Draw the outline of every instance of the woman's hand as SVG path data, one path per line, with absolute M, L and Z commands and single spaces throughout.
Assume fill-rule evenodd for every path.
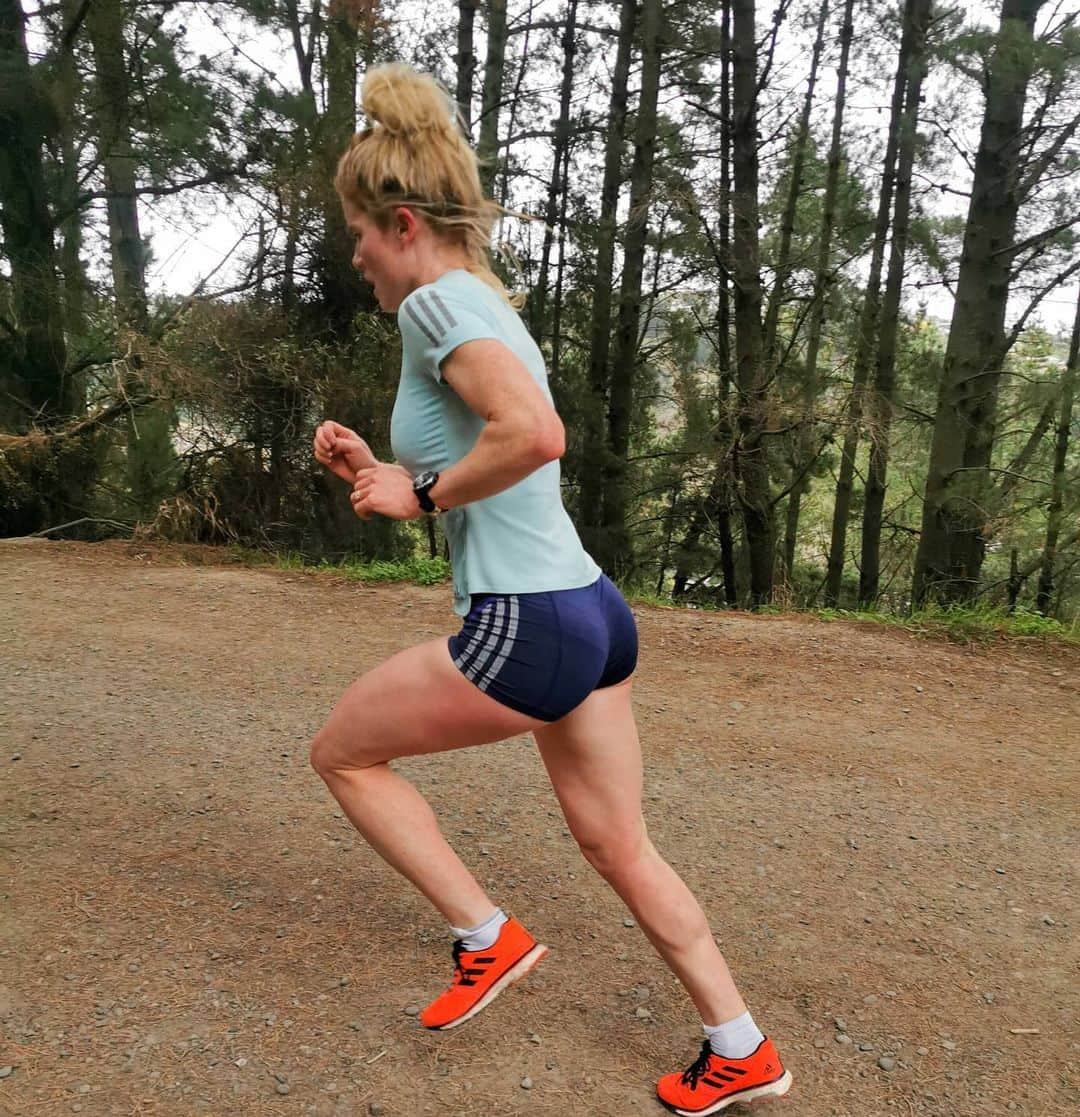
M 413 480 L 409 472 L 400 465 L 378 463 L 372 467 L 358 470 L 350 499 L 357 516 L 367 519 L 373 513 L 400 520 L 419 518 L 422 513 L 413 488 Z
M 379 464 L 367 443 L 355 432 L 331 420 L 325 420 L 316 430 L 313 442 L 313 452 L 316 459 L 338 477 L 351 484 L 360 470 L 370 468 Z

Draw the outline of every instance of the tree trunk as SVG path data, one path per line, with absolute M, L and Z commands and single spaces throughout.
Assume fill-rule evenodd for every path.
M 337 162 L 356 129 L 357 61 L 362 36 L 370 49 L 373 27 L 354 23 L 343 5 L 330 8 L 325 20 L 325 59 L 326 101 L 324 113 L 316 126 L 316 158 L 323 171 L 317 188 L 323 216 L 323 235 L 315 266 L 321 293 L 323 319 L 335 337 L 343 341 L 351 335 L 353 321 L 358 311 L 375 311 L 376 305 L 371 286 L 362 282 L 352 264 L 352 239 L 346 228 L 340 203 L 332 184 Z
M 60 167 L 59 210 L 65 215 L 58 227 L 61 239 L 60 258 L 64 287 L 65 326 L 69 349 L 86 337 L 88 331 L 86 304 L 89 285 L 82 258 L 83 224 L 79 201 L 80 188 L 77 143 L 82 81 L 71 44 L 65 40 L 60 49 L 57 71 L 57 96 L 60 119 Z M 70 385 L 71 414 L 81 413 L 86 405 L 85 376 L 78 375 Z M 79 0 L 63 0 L 63 25 L 66 35 L 78 16 Z
M 1078 364 L 1080 360 L 1080 297 L 1079 295 L 1072 333 L 1069 354 L 1062 380 L 1060 410 L 1056 436 L 1051 498 L 1048 513 L 1046 537 L 1037 588 L 1036 609 L 1044 615 L 1049 615 L 1054 590 L 1054 568 L 1060 531 L 1063 518 L 1066 463 Z
M 832 241 L 842 148 L 842 131 L 850 46 L 853 33 L 852 14 L 854 0 L 846 0 L 840 35 L 841 51 L 838 70 L 831 139 L 828 159 L 821 228 L 819 233 L 805 363 L 803 406 L 793 463 L 794 485 L 789 495 L 786 516 L 784 559 L 785 576 L 790 585 L 792 580 L 802 499 L 809 487 L 809 466 L 813 450 L 813 433 L 814 411 L 819 390 L 817 366 L 827 305 Z
M 506 0 L 488 0 L 487 6 L 488 26 L 487 47 L 480 119 L 480 130 L 477 151 L 480 162 L 480 179 L 485 196 L 492 197 L 498 168 L 498 124 L 501 105 L 507 35 L 507 19 Z
M 145 252 L 140 231 L 136 189 L 136 161 L 132 140 L 132 128 L 126 46 L 124 32 L 127 16 L 122 0 L 98 0 L 88 8 L 86 24 L 94 55 L 98 89 L 98 148 L 105 179 L 114 293 L 119 321 L 130 329 L 144 330 L 147 323 L 147 300 L 145 280 Z
M 852 373 L 852 384 L 848 404 L 834 506 L 824 599 L 827 608 L 839 605 L 854 476 L 864 405 L 864 394 L 875 344 L 880 308 L 880 285 L 893 196 L 895 170 L 911 44 L 908 37 L 902 35 L 891 102 L 889 126 L 884 157 L 882 182 L 873 237 L 873 245 L 866 291 L 860 315 Z
M 762 294 L 759 270 L 757 118 L 756 114 L 757 82 L 755 23 L 755 0 L 733 0 L 733 154 L 734 186 L 732 202 L 734 225 L 733 246 L 738 440 L 734 465 L 750 563 L 751 603 L 754 607 L 770 602 L 773 588 L 774 520 L 765 437 L 769 375 L 764 360 L 761 311 Z
M 457 30 L 456 73 L 456 100 L 461 116 L 462 124 L 466 135 L 471 137 L 472 123 L 472 100 L 476 63 L 474 44 L 474 26 L 477 0 L 458 0 L 459 19 Z
M 616 211 L 621 180 L 621 165 L 627 110 L 627 89 L 637 8 L 636 0 L 622 0 L 617 50 L 609 106 L 604 168 L 596 236 L 596 269 L 593 290 L 589 343 L 589 361 L 586 397 L 583 403 L 584 442 L 579 517 L 586 547 L 595 555 L 599 549 L 602 518 L 603 471 L 606 445 L 605 415 L 608 385 Z
M 733 376 L 731 348 L 731 294 L 729 280 L 731 261 L 731 163 L 732 141 L 731 90 L 732 54 L 731 37 L 731 0 L 721 0 L 721 120 L 720 124 L 721 168 L 719 207 L 719 243 L 721 262 L 717 314 L 719 382 L 718 413 L 718 431 L 723 439 L 717 458 L 718 499 L 715 504 L 721 553 L 721 565 L 726 605 L 732 609 L 739 603 L 732 519 L 735 498 L 732 471 L 733 432 L 729 419 Z
M 738 601 L 731 527 L 732 489 L 731 467 L 732 433 L 729 417 L 729 400 L 732 381 L 730 335 L 731 331 L 729 271 L 731 264 L 730 242 L 731 146 L 731 0 L 721 0 L 720 54 L 721 64 L 720 102 L 720 168 L 717 259 L 718 285 L 715 325 L 718 374 L 716 407 L 717 411 L 714 472 L 707 494 L 692 512 L 686 535 L 679 548 L 672 592 L 673 599 L 683 596 L 689 580 L 689 566 L 706 523 L 715 516 L 719 529 L 726 601 L 732 608 Z
M 635 374 L 637 366 L 644 260 L 653 181 L 653 168 L 657 131 L 657 108 L 664 29 L 661 0 L 643 0 L 641 11 L 642 79 L 636 120 L 629 206 L 623 248 L 624 263 L 620 291 L 618 320 L 611 371 L 608 418 L 609 443 L 604 474 L 603 538 L 605 546 L 597 560 L 601 566 L 623 577 L 633 569 L 633 552 L 626 525 L 627 467 Z
M 790 248 L 794 229 L 796 212 L 802 185 L 803 169 L 808 142 L 810 118 L 828 14 L 829 0 L 821 0 L 815 39 L 812 50 L 807 88 L 796 134 L 791 169 L 791 178 L 781 220 L 781 232 L 773 284 L 767 303 L 765 318 L 765 358 L 770 368 L 776 368 L 776 341 L 780 312 L 790 268 Z
M 56 128 L 55 114 L 47 96 L 38 88 L 27 54 L 24 30 L 24 14 L 18 0 L 0 0 L 0 65 L 6 78 L 0 91 L 0 224 L 4 237 L 4 252 L 10 268 L 12 336 L 0 332 L 0 383 L 6 390 L 0 394 L 0 417 L 7 428 L 25 432 L 34 422 L 48 427 L 64 420 L 71 409 L 64 373 L 66 361 L 62 305 L 56 275 L 52 221 L 47 206 L 41 144 Z
M 555 124 L 552 169 L 544 213 L 545 226 L 538 282 L 533 289 L 530 305 L 531 332 L 538 343 L 543 337 L 551 253 L 556 238 L 560 199 L 565 200 L 567 185 L 564 175 L 568 163 L 570 102 L 572 97 L 576 48 L 576 17 L 578 0 L 569 0 L 563 37 L 563 64 L 559 115 Z
M 141 236 L 136 189 L 137 162 L 132 137 L 133 126 L 125 30 L 129 14 L 122 0 L 102 0 L 89 6 L 85 23 L 94 55 L 98 105 L 98 148 L 105 179 L 114 297 L 120 326 L 143 334 L 148 326 L 148 306 L 145 276 L 146 254 Z M 126 479 L 134 513 L 140 520 L 152 520 L 163 498 L 170 492 L 176 475 L 176 453 L 172 442 L 173 412 L 168 402 L 158 401 L 131 415 L 127 424 Z M 131 360 L 128 393 L 143 390 L 139 361 Z
M 1020 198 L 1016 179 L 1024 142 L 1023 117 L 1028 84 L 1034 64 L 1033 25 L 1043 0 L 1004 0 L 998 36 L 985 76 L 986 105 L 975 166 L 952 320 L 947 344 L 925 492 L 921 537 L 916 559 L 912 596 L 917 605 L 932 597 L 946 601 L 968 600 L 978 589 L 985 550 L 984 527 L 993 515 L 995 500 L 989 469 L 996 428 L 997 395 L 1005 349 L 1004 319 L 1009 290 L 1011 261 Z
M 925 49 L 931 0 L 907 0 L 904 13 L 904 32 L 910 43 L 909 75 L 899 142 L 894 211 L 889 264 L 882 310 L 875 375 L 869 403 L 870 455 L 863 517 L 859 593 L 859 603 L 863 608 L 872 604 L 878 596 L 880 569 L 880 542 L 886 486 L 892 412 L 894 404 L 896 351 L 909 223 L 911 191 L 921 90 L 927 67 Z

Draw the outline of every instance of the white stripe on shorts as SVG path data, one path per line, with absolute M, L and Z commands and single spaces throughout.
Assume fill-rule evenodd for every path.
M 488 602 L 483 606 L 474 632 L 467 645 L 454 659 L 454 663 L 460 670 L 464 670 L 469 660 L 475 653 L 482 640 L 486 637 L 487 631 L 490 627 L 494 610 L 488 606 L 498 602 Z
M 502 643 L 497 657 L 483 677 L 477 684 L 480 690 L 486 692 L 491 683 L 495 681 L 513 646 L 517 631 L 519 614 L 518 599 L 516 595 L 510 595 L 507 600 L 509 605 L 509 621 L 505 638 Z
M 490 614 L 491 622 L 486 628 L 484 636 L 484 644 L 464 669 L 465 676 L 471 681 L 475 681 L 477 677 L 496 651 L 502 638 L 502 630 L 503 618 L 506 612 L 504 598 L 498 598 L 495 608 Z

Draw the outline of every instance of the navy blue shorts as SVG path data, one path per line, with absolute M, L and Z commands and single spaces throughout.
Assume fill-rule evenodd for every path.
M 535 718 L 553 723 L 570 712 L 595 689 L 612 686 L 628 678 L 636 667 L 638 645 L 634 616 L 617 588 L 603 575 L 585 588 L 526 594 L 480 594 L 472 596 L 472 606 L 459 633 L 448 640 L 451 657 L 464 675 L 501 704 Z

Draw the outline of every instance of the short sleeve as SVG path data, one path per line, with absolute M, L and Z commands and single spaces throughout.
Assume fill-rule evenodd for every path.
M 441 380 L 441 362 L 457 347 L 469 341 L 481 339 L 502 340 L 496 327 L 485 316 L 459 296 L 436 289 L 434 285 L 427 285 L 412 292 L 401 305 L 398 317 L 406 359 L 415 367 L 422 370 L 436 380 Z

